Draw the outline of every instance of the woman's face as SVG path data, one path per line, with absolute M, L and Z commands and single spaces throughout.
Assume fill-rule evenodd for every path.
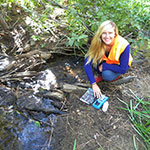
M 105 26 L 104 29 L 103 34 L 102 32 L 101 38 L 104 43 L 109 46 L 112 46 L 114 42 L 115 34 L 114 26 L 113 28 L 111 24 L 109 24 Z

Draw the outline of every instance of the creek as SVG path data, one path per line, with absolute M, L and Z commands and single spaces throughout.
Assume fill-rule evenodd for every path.
M 59 86 L 56 80 L 56 76 L 53 72 L 55 69 L 59 76 L 60 81 L 64 76 L 62 70 L 58 69 L 58 65 L 55 67 L 49 66 L 49 68 L 43 69 L 33 80 L 29 79 L 20 82 L 14 81 L 8 81 L 0 85 L 0 125 L 1 129 L 0 134 L 0 149 L 5 150 L 5 149 L 10 150 L 51 150 L 53 146 L 55 140 L 53 136 L 53 131 L 56 126 L 55 125 L 57 121 L 57 115 L 61 115 L 66 113 L 63 108 L 63 104 L 65 99 L 65 93 L 59 88 L 55 88 Z M 3 74 L 3 71 L 8 64 L 8 59 L 2 59 L 1 62 L 1 74 Z M 18 96 L 17 92 L 14 88 L 23 92 Z M 77 77 L 70 77 L 71 81 L 75 81 Z M 65 60 L 64 62 L 64 67 L 69 65 Z M 65 75 L 66 81 L 68 80 L 68 76 Z M 63 67 L 60 64 L 59 67 Z

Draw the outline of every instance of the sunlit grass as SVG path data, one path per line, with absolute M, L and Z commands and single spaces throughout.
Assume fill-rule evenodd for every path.
M 136 132 L 140 135 L 143 140 L 145 144 L 147 149 L 148 149 L 149 146 L 150 148 L 150 100 L 149 102 L 150 98 L 150 97 L 145 98 L 147 99 L 146 101 L 144 98 L 140 98 L 134 94 L 135 93 L 131 91 L 132 95 L 133 93 L 134 99 L 129 101 L 129 104 L 124 101 L 119 99 L 120 101 L 126 105 L 126 108 L 120 108 L 126 110 L 129 112 L 129 117 L 133 124 L 133 127 Z M 136 145 L 135 136 L 133 140 L 134 144 L 134 147 L 136 147 Z M 133 104 L 134 101 L 134 106 Z
M 73 150 L 76 150 L 76 140 L 75 138 L 74 143 Z

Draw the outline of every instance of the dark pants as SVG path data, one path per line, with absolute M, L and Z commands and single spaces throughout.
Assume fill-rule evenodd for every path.
M 122 75 L 119 73 L 117 73 L 110 70 L 106 70 L 101 72 L 99 70 L 99 64 L 96 69 L 95 67 L 95 69 L 99 75 L 101 75 L 105 81 L 112 81 L 116 79 L 119 75 Z
M 117 73 L 110 70 L 106 70 L 101 73 L 101 74 L 104 80 L 107 81 L 111 81 L 116 79 L 120 74 L 121 73 Z

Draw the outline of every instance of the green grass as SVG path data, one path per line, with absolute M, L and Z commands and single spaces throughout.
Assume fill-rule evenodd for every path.
M 129 104 L 121 100 L 120 101 L 126 105 L 126 108 L 120 108 L 126 110 L 129 112 L 129 117 L 132 123 L 133 123 L 133 127 L 134 129 L 141 137 L 143 139 L 147 149 L 148 149 L 149 146 L 150 148 L 150 100 L 149 102 L 150 98 L 150 97 L 147 97 L 147 100 L 144 100 L 144 98 L 141 99 L 135 95 L 133 91 L 131 91 L 132 95 L 133 93 L 134 99 L 129 101 Z M 133 141 L 135 149 L 135 150 L 137 149 L 136 145 L 136 141 L 134 136 L 133 138 Z M 133 106 L 133 102 L 134 100 L 134 104 Z
M 76 150 L 76 140 L 75 138 L 74 143 L 73 150 Z

